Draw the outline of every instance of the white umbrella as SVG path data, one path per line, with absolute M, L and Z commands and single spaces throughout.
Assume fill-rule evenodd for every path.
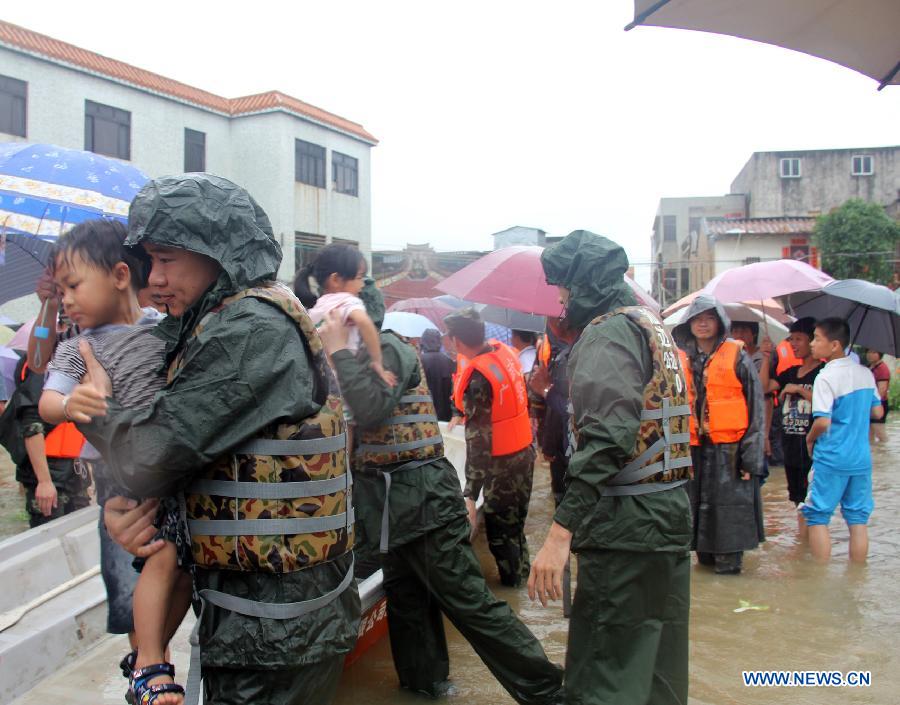
M 732 322 L 755 322 L 767 327 L 769 337 L 776 343 L 785 339 L 789 333 L 788 328 L 782 323 L 766 316 L 755 308 L 742 304 L 722 304 Z M 684 322 L 688 307 L 683 307 L 666 317 L 663 322 L 671 329 Z M 790 316 L 784 316 L 789 320 Z
M 834 62 L 857 71 L 879 82 L 879 90 L 888 84 L 900 84 L 900 2 L 896 0 L 634 0 L 635 17 L 625 30 L 641 25 L 677 28 L 723 34 L 780 46 Z
M 382 330 L 391 330 L 404 337 L 411 338 L 420 338 L 425 330 L 436 328 L 435 324 L 424 315 L 409 312 L 397 311 L 393 311 L 385 314 L 384 320 L 382 326 Z

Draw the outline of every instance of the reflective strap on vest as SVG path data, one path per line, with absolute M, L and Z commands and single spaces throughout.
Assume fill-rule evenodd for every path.
M 346 574 L 336 588 L 318 597 L 303 601 L 287 603 L 275 603 L 261 602 L 238 597 L 210 589 L 200 590 L 201 610 L 190 636 L 189 640 L 191 647 L 189 671 L 185 687 L 184 705 L 198 705 L 201 691 L 201 665 L 199 635 L 199 629 L 202 622 L 206 604 L 210 603 L 221 608 L 246 616 L 261 618 L 283 620 L 300 617 L 326 606 L 335 600 L 353 583 L 355 559 L 351 559 L 351 564 Z
M 433 402 L 432 396 L 428 395 L 405 395 L 400 397 L 399 403 L 414 403 Z
M 641 420 L 660 420 L 663 433 L 663 437 L 659 439 L 636 458 L 630 462 L 610 481 L 609 486 L 616 487 L 631 486 L 660 471 L 683 468 L 693 463 L 689 457 L 670 459 L 670 449 L 673 444 L 690 443 L 690 433 L 672 434 L 669 422 L 672 417 L 690 416 L 690 405 L 670 406 L 670 398 L 664 397 L 661 408 L 652 410 L 644 409 L 641 414 Z M 662 450 L 664 454 L 664 460 L 647 465 L 648 461 Z M 671 483 L 647 483 L 671 485 Z
M 404 443 L 394 444 L 360 444 L 357 449 L 358 453 L 373 452 L 402 452 L 416 449 L 430 445 L 439 445 L 443 444 L 442 437 L 437 436 L 430 438 L 424 438 Z
M 290 439 L 286 440 L 270 439 L 259 439 L 251 440 L 231 450 L 231 454 L 244 455 L 287 456 L 294 455 L 312 455 L 335 452 L 345 448 L 346 442 L 346 436 L 344 432 L 336 435 L 322 438 L 310 439 Z
M 438 422 L 437 416 L 433 414 L 411 414 L 409 415 L 402 415 L 388 418 L 384 421 L 384 425 L 389 425 L 406 423 L 427 422 Z
M 612 487 L 608 486 L 602 491 L 602 496 L 630 496 L 654 493 L 673 489 L 686 483 L 686 479 L 670 482 L 659 482 L 634 485 Z
M 191 535 L 200 536 L 217 535 L 226 536 L 287 535 L 314 533 L 345 528 L 356 520 L 352 505 L 347 512 L 328 516 L 304 518 L 280 519 L 197 520 L 189 520 L 188 525 Z
M 322 496 L 348 489 L 352 484 L 352 477 L 340 476 L 324 480 L 295 482 L 245 482 L 222 480 L 198 480 L 191 484 L 187 491 L 192 494 L 211 495 L 230 498 L 271 500 L 294 499 Z

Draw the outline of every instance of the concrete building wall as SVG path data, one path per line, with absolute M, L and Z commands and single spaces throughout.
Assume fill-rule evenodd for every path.
M 492 234 L 494 245 L 494 250 L 517 245 L 539 245 L 544 246 L 546 232 L 538 228 L 519 226 L 514 226 L 505 230 Z
M 789 246 L 792 240 L 797 240 L 799 236 L 795 234 L 753 234 L 744 236 L 730 235 L 720 235 L 709 241 L 709 248 L 714 264 L 711 278 L 729 269 L 745 264 L 749 260 L 757 258 L 761 261 L 777 260 L 783 258 L 783 248 Z
M 0 134 L 0 141 L 44 142 L 81 150 L 85 147 L 85 99 L 131 112 L 131 163 L 152 177 L 184 172 L 184 128 L 206 133 L 206 170 L 232 180 L 250 191 L 268 214 L 285 256 L 278 277 L 288 281 L 294 274 L 294 232 L 324 234 L 330 242 L 334 237 L 355 241 L 367 256 L 371 249 L 371 145 L 336 131 L 279 110 L 232 118 L 89 73 L 0 47 L 0 74 L 27 82 L 26 138 Z M 326 147 L 326 189 L 322 189 L 295 182 L 295 138 Z M 332 191 L 331 163 L 333 149 L 358 159 L 358 197 Z
M 890 206 L 900 200 L 900 147 L 856 148 L 832 150 L 765 152 L 754 153 L 732 183 L 732 191 L 750 194 L 748 217 L 806 216 L 827 213 L 853 197 Z M 858 156 L 872 156 L 873 170 L 872 175 L 858 176 L 852 175 L 852 158 Z M 787 158 L 800 159 L 800 176 L 796 178 L 781 178 L 780 161 Z

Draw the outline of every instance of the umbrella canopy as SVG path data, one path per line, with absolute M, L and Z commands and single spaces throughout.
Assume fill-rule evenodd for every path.
M 53 145 L 26 143 L 0 143 L 0 303 L 33 292 L 36 280 L 49 259 L 50 243 L 72 225 L 94 218 L 114 218 L 126 222 L 130 204 L 137 192 L 147 180 L 147 176 L 131 165 L 89 152 L 67 149 Z
M 790 322 L 791 318 L 782 312 L 782 316 L 785 320 L 780 322 L 769 316 L 764 316 L 762 312 L 749 306 L 738 304 L 722 304 L 732 323 L 741 322 L 755 322 L 760 324 L 761 331 L 760 335 L 768 335 L 775 343 L 782 342 L 789 334 L 788 328 L 783 323 Z M 684 322 L 688 307 L 684 306 L 667 316 L 663 321 L 665 325 L 672 328 Z
M 446 327 L 443 321 L 444 317 L 453 312 L 457 308 L 437 299 L 440 297 L 430 298 L 418 297 L 420 298 L 411 298 L 398 301 L 389 307 L 387 312 L 408 312 L 418 314 L 429 319 L 435 328 L 442 332 L 446 332 Z
M 475 306 L 485 323 L 494 323 L 509 329 L 542 333 L 546 328 L 546 317 L 488 305 L 480 304 Z
M 402 311 L 391 311 L 386 313 L 382 325 L 382 330 L 391 330 L 402 336 L 409 338 L 417 338 L 421 337 L 424 331 L 435 327 L 434 323 L 428 318 L 422 315 L 414 313 Z
M 556 287 L 546 284 L 540 257 L 543 248 L 536 246 L 513 246 L 494 251 L 476 260 L 437 284 L 435 288 L 463 299 L 533 314 L 557 317 L 563 313 Z
M 3 380 L 0 384 L 4 384 L 6 391 L 11 395 L 15 387 L 15 370 L 21 358 L 19 354 L 13 350 L 7 347 L 0 347 L 0 376 Z
M 5 326 L 12 325 L 16 325 L 19 323 L 6 315 L 0 314 L 0 325 Z
M 815 292 L 798 292 L 787 297 L 789 307 L 797 317 L 810 316 L 817 318 L 836 317 L 846 319 L 850 328 L 851 342 L 894 356 L 900 354 L 900 299 L 897 294 L 886 287 L 862 280 L 850 279 L 834 281 Z
M 786 314 L 782 305 L 774 299 L 768 298 L 761 301 L 744 301 L 737 303 L 747 309 L 751 309 L 754 313 L 749 315 L 759 315 L 763 314 L 782 323 L 786 323 L 791 321 L 791 317 Z M 687 307 L 702 291 L 695 291 L 683 297 L 668 307 L 663 312 L 663 316 L 667 317 L 680 310 Z M 756 320 L 756 318 L 745 319 L 748 320 Z
M 780 46 L 834 62 L 857 71 L 879 82 L 879 90 L 889 84 L 900 84 L 900 43 L 897 39 L 900 22 L 900 2 L 890 0 L 634 0 L 635 17 L 625 30 L 641 25 L 677 28 L 724 34 Z
M 12 349 L 19 350 L 27 352 L 29 338 L 36 319 L 31 319 L 22 325 L 14 334 L 8 342 L 6 346 Z
M 541 316 L 559 317 L 562 313 L 558 289 L 547 284 L 540 258 L 543 248 L 536 246 L 513 246 L 494 251 L 471 263 L 436 285 L 436 288 L 463 300 L 478 302 L 505 309 Z M 631 289 L 639 303 L 659 312 L 659 304 L 631 278 L 625 275 L 624 279 Z M 437 297 L 446 303 L 453 304 L 444 297 Z M 521 327 L 524 331 L 537 329 Z
M 795 260 L 783 259 L 772 261 L 755 263 L 729 269 L 713 278 L 701 291 L 713 296 L 723 303 L 746 302 L 757 302 L 801 291 L 819 290 L 834 279 L 827 274 L 805 263 Z
M 0 345 L 4 346 L 8 344 L 11 339 L 13 338 L 15 331 L 7 326 L 3 325 L 0 325 Z

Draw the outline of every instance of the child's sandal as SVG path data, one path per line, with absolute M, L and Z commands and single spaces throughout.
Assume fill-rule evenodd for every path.
M 128 705 L 134 705 L 134 698 L 131 687 L 131 680 L 135 667 L 137 655 L 137 651 L 132 651 L 120 661 L 119 666 L 122 672 L 123 677 L 129 681 L 129 686 L 125 694 L 125 700 Z
M 159 663 L 150 665 L 134 671 L 131 678 L 131 687 L 135 705 L 152 705 L 161 694 L 174 693 L 184 695 L 185 691 L 181 685 L 174 683 L 160 683 L 149 686 L 148 681 L 158 676 L 165 675 L 174 678 L 176 668 L 170 663 Z

